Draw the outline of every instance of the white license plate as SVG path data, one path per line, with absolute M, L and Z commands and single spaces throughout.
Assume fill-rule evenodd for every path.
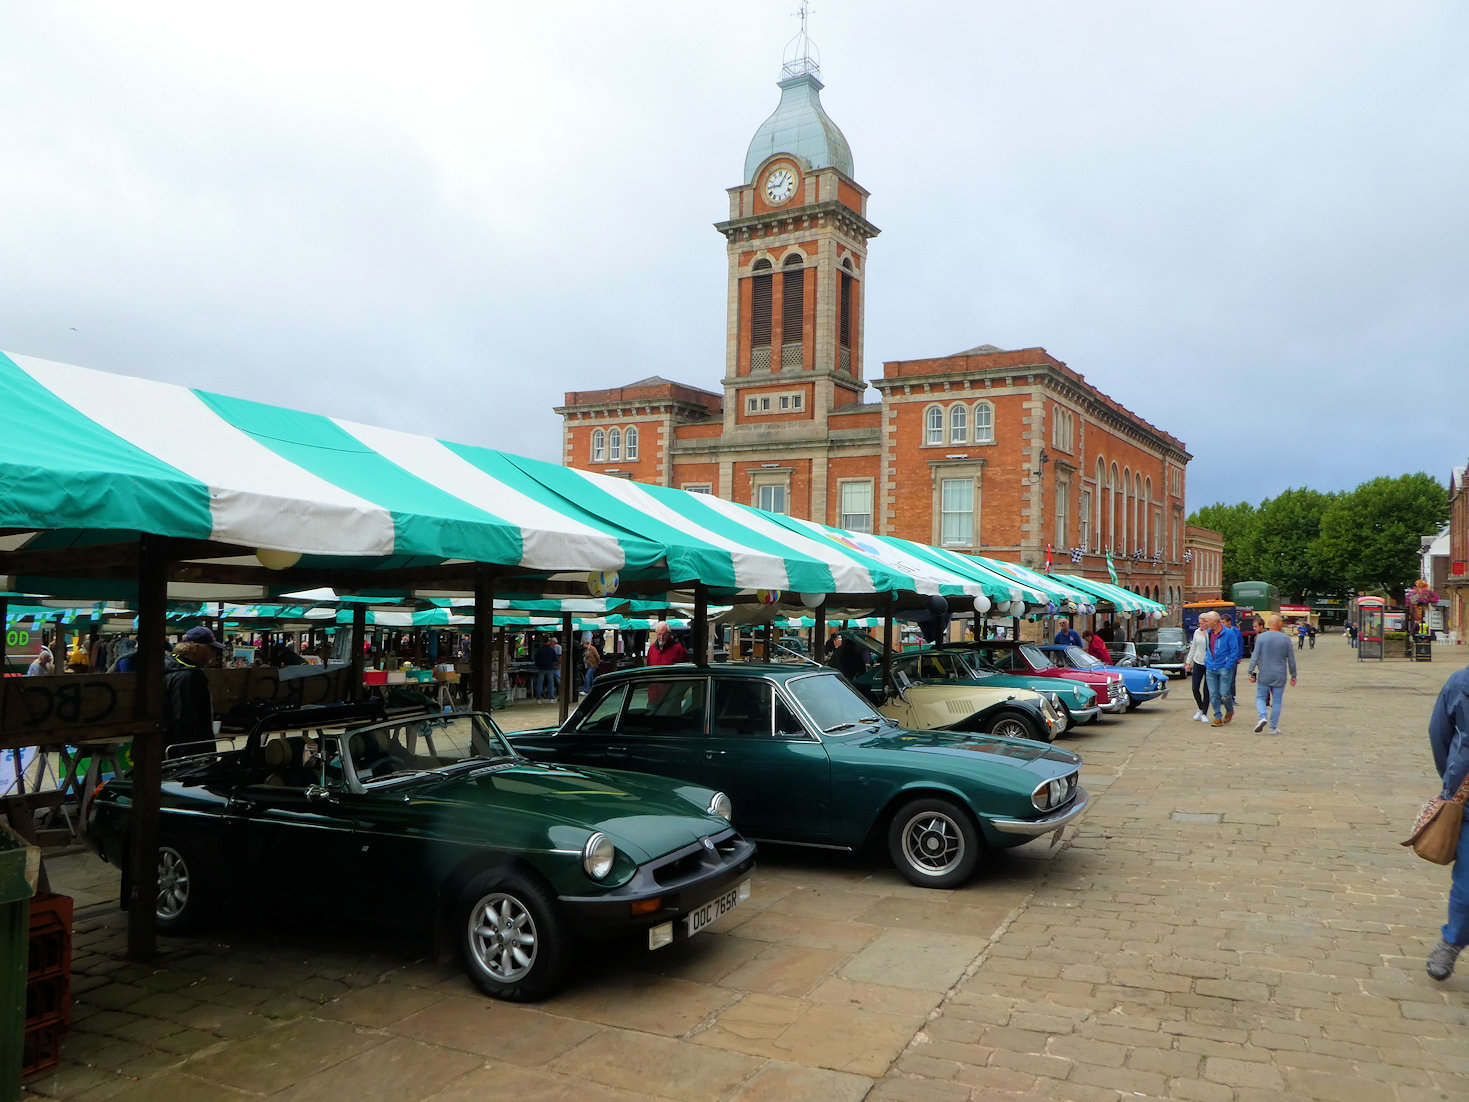
M 738 907 L 742 894 L 748 898 L 748 881 L 683 916 L 683 920 L 685 932 L 689 937 L 701 931 L 712 922 Z

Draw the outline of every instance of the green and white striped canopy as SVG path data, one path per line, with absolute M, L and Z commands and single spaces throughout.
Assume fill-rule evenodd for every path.
M 1061 581 L 1054 575 L 1043 574 L 1022 565 L 1001 560 L 980 557 L 980 562 L 1003 576 L 1008 577 L 1039 592 L 1042 596 L 1036 602 L 1026 602 L 1043 605 L 1049 602 L 1061 603 L 1066 601 L 1087 602 L 1088 595 Z
M 618 571 L 626 579 L 653 579 L 730 591 L 758 589 L 867 594 L 901 591 L 908 581 L 874 562 L 859 562 L 786 530 L 763 514 L 713 498 L 594 474 L 499 452 L 193 389 L 0 352 L 0 527 L 23 532 L 0 539 L 0 552 L 122 540 L 141 532 L 234 545 L 247 554 L 258 547 L 300 553 L 302 566 L 399 567 L 458 561 L 485 563 L 546 575 L 586 571 Z
M 1065 575 L 1057 575 L 1063 582 L 1090 595 L 1096 599 L 1112 603 L 1118 611 L 1130 613 L 1155 611 L 1160 612 L 1166 611 L 1166 606 L 1160 603 L 1109 583 L 1081 577 Z

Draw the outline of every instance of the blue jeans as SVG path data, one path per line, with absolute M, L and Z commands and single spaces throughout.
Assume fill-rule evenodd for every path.
M 1452 876 L 1448 905 L 1448 921 L 1442 928 L 1442 938 L 1450 944 L 1460 946 L 1469 945 L 1469 824 L 1461 829 Z
M 556 670 L 550 669 L 537 669 L 533 692 L 535 699 L 549 699 L 554 697 L 555 679 Z
M 1222 669 L 1206 669 L 1205 680 L 1214 718 L 1221 718 L 1221 703 L 1226 712 L 1232 713 L 1234 709 L 1234 699 L 1231 692 L 1234 670 L 1229 668 Z
M 1283 703 L 1283 696 L 1286 686 L 1271 686 L 1261 683 L 1256 684 L 1256 702 L 1258 718 L 1262 720 L 1267 717 L 1267 695 L 1271 698 L 1269 709 L 1269 724 L 1272 729 L 1277 729 L 1279 725 L 1279 719 Z

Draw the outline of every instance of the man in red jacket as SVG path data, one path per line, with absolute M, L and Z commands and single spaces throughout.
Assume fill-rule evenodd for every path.
M 683 645 L 673 638 L 668 623 L 660 620 L 655 626 L 655 638 L 648 651 L 646 661 L 649 666 L 673 664 L 688 661 L 687 652 Z

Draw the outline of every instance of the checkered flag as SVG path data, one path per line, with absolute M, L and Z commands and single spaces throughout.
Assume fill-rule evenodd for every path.
M 1075 546 L 1070 549 L 1071 561 L 1075 564 L 1081 563 L 1084 555 L 1084 548 L 1079 546 Z
M 1144 548 L 1139 547 L 1133 552 L 1133 556 L 1134 561 L 1141 561 L 1146 557 L 1146 552 Z
M 1152 558 L 1152 562 L 1156 565 L 1161 563 L 1163 555 L 1161 550 L 1155 552 Z
M 1194 557 L 1192 549 L 1186 549 L 1184 553 L 1183 560 L 1186 563 L 1191 563 Z

